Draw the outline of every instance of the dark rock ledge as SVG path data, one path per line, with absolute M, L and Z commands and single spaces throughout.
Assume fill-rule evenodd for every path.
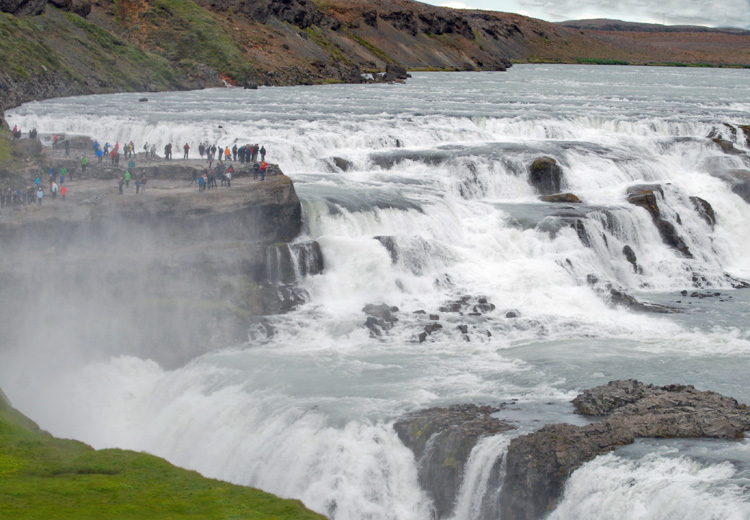
M 511 440 L 507 453 L 495 461 L 481 506 L 482 518 L 501 518 L 505 520 L 538 520 L 553 510 L 563 493 L 565 481 L 572 472 L 597 456 L 632 443 L 639 437 L 664 438 L 709 438 L 738 440 L 750 429 L 750 407 L 712 391 L 698 391 L 692 386 L 680 385 L 654 386 L 631 380 L 620 380 L 587 390 L 573 400 L 576 413 L 594 418 L 595 422 L 586 426 L 554 424 Z M 402 442 L 414 452 L 420 485 L 434 501 L 434 518 L 448 518 L 452 515 L 470 454 L 480 440 L 516 428 L 495 416 L 502 408 L 467 404 L 441 408 L 433 408 L 412 413 L 397 421 L 394 428 Z
M 741 439 L 744 432 L 750 430 L 750 409 L 735 400 L 710 391 L 698 391 L 693 386 L 669 385 L 661 387 L 644 384 L 634 380 L 613 382 L 584 392 L 573 401 L 577 413 L 589 416 L 603 417 L 600 421 L 583 427 L 564 424 L 549 425 L 533 433 L 515 438 L 511 441 L 506 459 L 507 470 L 500 496 L 500 506 L 503 520 L 532 520 L 541 518 L 552 509 L 562 494 L 566 478 L 581 465 L 597 456 L 633 442 L 638 437 L 667 438 L 694 438 Z

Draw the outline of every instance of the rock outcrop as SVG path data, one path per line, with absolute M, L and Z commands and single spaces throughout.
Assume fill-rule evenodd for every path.
M 499 409 L 488 406 L 464 405 L 456 405 L 448 408 L 433 408 L 414 413 L 396 422 L 394 428 L 404 444 L 412 450 L 417 461 L 419 483 L 433 499 L 437 518 L 447 518 L 453 510 L 465 465 L 473 448 L 481 438 L 513 429 L 513 426 L 492 416 Z
M 47 0 L 0 0 L 0 11 L 18 16 L 24 16 L 22 15 L 32 16 L 39 15 L 45 11 L 47 4 Z
M 555 159 L 548 157 L 543 157 L 535 160 L 529 167 L 530 181 L 541 195 L 552 195 L 560 192 L 562 179 L 562 170 Z
M 565 481 L 573 471 L 596 456 L 633 442 L 636 437 L 741 439 L 744 432 L 750 430 L 750 409 L 735 400 L 710 391 L 698 391 L 693 386 L 671 385 L 661 387 L 644 384 L 634 380 L 613 382 L 584 392 L 572 401 L 578 413 L 603 419 L 584 427 L 563 424 L 549 425 L 533 433 L 515 438 L 511 441 L 507 456 L 507 470 L 500 496 L 501 517 L 506 520 L 535 520 L 543 517 L 555 504 L 562 494 Z

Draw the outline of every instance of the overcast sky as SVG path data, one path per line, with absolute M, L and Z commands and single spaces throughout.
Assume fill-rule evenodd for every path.
M 463 7 L 505 12 L 513 12 L 553 22 L 576 19 L 605 18 L 639 22 L 679 25 L 750 27 L 750 0 L 564 0 L 464 0 L 460 1 L 442 0 L 419 0 L 425 3 L 459 8 Z

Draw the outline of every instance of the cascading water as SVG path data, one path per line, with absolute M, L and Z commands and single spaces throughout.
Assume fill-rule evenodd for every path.
M 167 371 L 150 361 L 125 356 L 106 360 L 84 353 L 62 366 L 33 351 L 1 355 L 0 384 L 17 407 L 56 435 L 74 437 L 98 447 L 116 446 L 148 451 L 205 474 L 301 499 L 310 507 L 336 519 L 431 519 L 431 497 L 419 486 L 415 458 L 394 433 L 392 423 L 408 411 L 460 403 L 496 404 L 516 400 L 498 415 L 518 424 L 518 430 L 480 441 L 468 461 L 452 516 L 457 520 L 494 518 L 502 459 L 510 438 L 551 422 L 580 422 L 568 402 L 579 390 L 620 378 L 637 378 L 648 383 L 690 383 L 750 402 L 745 373 L 750 350 L 747 291 L 732 289 L 750 276 L 750 205 L 739 194 L 750 165 L 743 125 L 748 122 L 750 88 L 743 71 L 621 67 L 515 66 L 506 73 L 415 74 L 405 85 L 343 85 L 149 94 L 149 103 L 138 103 L 139 93 L 71 98 L 27 104 L 6 114 L 10 123 L 42 132 L 92 135 L 103 142 L 169 143 L 261 143 L 292 179 L 303 204 L 305 234 L 295 245 L 269 248 L 269 280 L 302 285 L 307 303 L 290 313 L 264 318 L 274 334 L 251 334 L 252 341 L 195 359 L 185 367 Z M 594 460 L 575 472 L 553 518 L 750 518 L 750 443 L 664 441 L 643 443 Z M 529 179 L 529 165 L 539 157 L 553 157 L 563 172 L 561 191 L 575 194 L 583 203 L 541 202 Z M 642 314 L 610 305 L 609 287 L 682 311 L 674 314 Z M 377 334 L 365 327 L 365 304 L 398 306 L 394 326 Z M 657 200 L 659 217 L 628 201 L 630 189 L 646 186 Z M 673 228 L 689 254 L 666 243 L 658 225 Z M 439 314 L 442 328 L 424 334 L 428 314 Z M 712 139 L 720 136 L 741 154 L 727 155 Z M 721 295 L 700 300 L 679 293 L 708 290 Z M 716 221 L 707 220 L 696 197 L 710 204 Z

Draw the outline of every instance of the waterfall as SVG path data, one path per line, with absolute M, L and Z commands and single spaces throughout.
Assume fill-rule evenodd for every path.
M 580 390 L 618 378 L 638 378 L 654 384 L 685 383 L 750 401 L 746 378 L 750 339 L 746 316 L 750 298 L 742 288 L 750 277 L 750 157 L 746 132 L 750 90 L 742 70 L 539 66 L 515 66 L 507 73 L 416 74 L 406 84 L 239 89 L 149 94 L 149 104 L 136 103 L 139 93 L 66 98 L 25 105 L 6 113 L 9 123 L 47 133 L 83 134 L 112 142 L 172 142 L 261 143 L 293 182 L 303 207 L 304 233 L 290 244 L 264 244 L 262 265 L 251 281 L 278 292 L 287 312 L 252 318 L 247 342 L 202 354 L 183 366 L 169 370 L 143 357 L 106 357 L 107 347 L 85 350 L 62 365 L 28 352 L 0 353 L 0 385 L 16 405 L 52 434 L 82 439 L 98 448 L 114 446 L 152 452 L 204 474 L 299 499 L 333 520 L 432 520 L 433 503 L 418 482 L 416 458 L 394 433 L 393 422 L 416 410 L 454 405 L 511 403 L 496 414 L 519 429 L 479 440 L 462 470 L 453 520 L 495 519 L 510 438 L 554 422 L 582 423 L 569 402 Z M 549 518 L 746 518 L 750 460 L 748 443 L 668 441 L 645 443 L 594 460 L 572 474 L 563 499 Z M 548 193 L 532 180 L 531 167 L 538 158 L 559 168 L 559 193 Z M 611 291 L 667 310 L 663 315 L 617 304 Z M 374 332 L 371 308 L 388 309 L 389 321 Z M 75 326 L 65 329 L 75 343 Z

